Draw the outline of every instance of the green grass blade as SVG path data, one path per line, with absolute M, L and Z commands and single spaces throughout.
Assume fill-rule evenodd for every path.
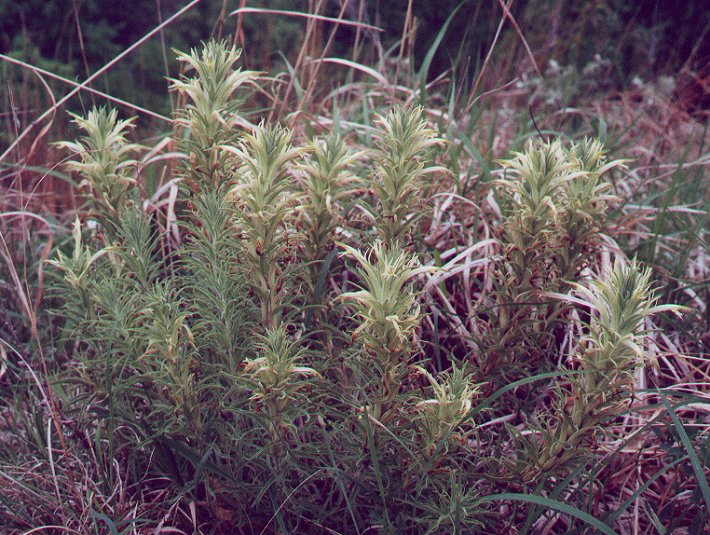
M 675 460 L 662 468 L 644 483 L 617 509 L 610 514 L 603 516 L 606 523 L 613 523 L 626 509 L 630 507 L 637 498 L 659 478 L 675 466 L 686 459 L 686 457 L 682 457 Z
M 689 459 L 694 471 L 707 508 L 710 510 L 710 487 L 700 461 L 689 437 L 675 411 L 668 401 L 665 395 L 658 389 L 656 390 L 671 418 L 681 440 L 688 454 Z
M 459 425 L 463 423 L 470 418 L 487 408 L 490 407 L 493 402 L 506 393 L 520 386 L 542 380 L 578 374 L 583 372 L 576 371 L 563 371 L 547 372 L 539 374 L 519 380 L 502 387 L 471 410 L 464 418 Z
M 107 526 L 111 535 L 119 535 L 118 529 L 114 522 L 105 514 L 96 511 L 92 509 L 91 512 L 91 517 L 96 521 L 100 520 L 104 522 Z
M 581 520 L 605 534 L 610 535 L 616 535 L 616 532 L 605 523 L 585 512 L 562 502 L 539 496 L 516 493 L 502 493 L 483 497 L 478 500 L 478 503 L 482 503 L 506 500 L 524 502 L 539 505 L 565 513 Z
M 585 467 L 584 465 L 578 467 L 565 477 L 550 493 L 549 498 L 556 500 L 561 493 L 566 489 L 567 489 L 572 482 L 577 480 L 578 476 L 584 471 Z M 529 510 L 526 521 L 520 531 L 522 535 L 529 533 L 532 528 L 532 526 L 541 513 L 539 507 L 534 507 Z M 536 492 L 540 491 L 545 488 L 546 480 L 541 479 L 537 486 Z
M 470 0 L 465 0 L 452 10 L 452 11 L 440 29 L 432 44 L 428 50 L 424 58 L 420 69 L 417 76 L 418 80 L 418 85 L 422 92 L 426 84 L 430 67 L 434 57 L 447 31 L 450 24 L 463 5 Z
M 374 438 L 374 431 L 368 414 L 366 410 L 365 415 L 365 424 L 367 429 L 368 447 L 370 451 L 370 456 L 373 470 L 374 470 L 378 488 L 382 501 L 385 521 L 388 528 L 392 527 L 391 519 L 390 519 L 387 496 L 384 488 L 384 484 L 382 474 L 380 468 L 379 458 Z

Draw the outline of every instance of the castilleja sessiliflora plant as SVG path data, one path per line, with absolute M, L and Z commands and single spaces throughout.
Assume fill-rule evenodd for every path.
M 51 261 L 58 314 L 66 319 L 61 334 L 75 366 L 63 376 L 67 407 L 89 406 L 98 450 L 112 459 L 104 473 L 108 487 L 143 472 L 150 481 L 166 479 L 175 487 L 175 505 L 187 499 L 200 522 L 236 532 L 327 530 L 336 532 L 465 533 L 507 530 L 533 522 L 537 509 L 516 508 L 521 503 L 546 504 L 602 531 L 612 529 L 592 516 L 583 499 L 569 505 L 558 501 L 567 491 L 548 496 L 549 482 L 561 476 L 573 479 L 596 454 L 591 446 L 614 432 L 608 427 L 633 399 L 634 380 L 648 356 L 644 338 L 653 316 L 672 307 L 657 304 L 648 270 L 636 262 L 619 261 L 597 281 L 611 196 L 606 174 L 622 171 L 623 161 L 608 161 L 599 140 L 534 142 L 502 163 L 500 220 L 490 222 L 500 255 L 487 261 L 491 283 L 482 287 L 479 306 L 455 328 L 480 333 L 469 353 L 454 353 L 440 342 L 440 326 L 455 319 L 458 309 L 437 310 L 432 322 L 423 290 L 442 253 L 423 237 L 431 225 L 433 185 L 448 176 L 432 149 L 446 147 L 423 107 L 383 109 L 367 129 L 371 148 L 358 130 L 304 137 L 301 128 L 261 122 L 257 127 L 242 119 L 241 90 L 260 81 L 255 73 L 238 69 L 239 50 L 214 41 L 179 58 L 188 70 L 171 85 L 185 102 L 176 119 L 185 158 L 173 171 L 181 189 L 166 212 L 146 209 L 131 158 L 142 149 L 125 138 L 132 123 L 103 108 L 74 119 L 84 133 L 79 141 L 61 144 L 76 155 L 68 167 L 87 187 L 89 209 L 74 225 L 72 246 Z M 553 396 L 535 402 L 529 390 L 542 371 Z M 119 459 L 129 458 L 140 451 L 141 469 L 124 475 Z M 461 270 L 438 285 L 443 295 L 452 276 L 471 276 Z M 165 239 L 179 231 L 181 240 Z
M 240 104 L 244 87 L 254 80 L 257 73 L 235 67 L 242 51 L 211 40 L 200 50 L 193 49 L 189 54 L 177 51 L 177 59 L 187 67 L 187 72 L 195 77 L 185 76 L 179 80 L 172 80 L 172 88 L 189 100 L 177 116 L 176 123 L 189 131 L 189 137 L 183 144 L 188 157 L 188 163 L 184 171 L 193 191 L 200 191 L 203 185 L 213 190 L 233 178 L 230 172 L 231 160 L 224 155 L 224 146 L 234 144 L 240 137 Z
M 262 321 L 266 329 L 279 326 L 282 319 L 284 300 L 290 289 L 285 272 L 294 253 L 297 239 L 293 224 L 296 196 L 289 178 L 287 164 L 300 155 L 302 151 L 291 144 L 291 132 L 279 126 L 258 126 L 252 134 L 245 134 L 239 148 L 235 153 L 239 162 L 237 183 L 230 193 L 235 205 L 235 226 L 242 244 L 242 261 L 249 269 L 249 281 L 260 303 Z
M 425 186 L 426 176 L 445 170 L 431 163 L 429 156 L 432 148 L 442 142 L 435 130 L 428 127 L 422 108 L 418 107 L 408 110 L 398 109 L 376 119 L 377 128 L 374 133 L 376 150 L 373 156 L 375 163 L 374 173 L 368 174 L 367 183 L 375 196 L 375 204 L 366 208 L 381 241 L 387 247 L 407 247 L 413 243 L 417 220 L 425 215 L 430 205 L 422 200 L 420 195 Z
M 497 182 L 509 207 L 509 214 L 501 224 L 500 242 L 503 254 L 497 261 L 499 280 L 496 311 L 491 331 L 491 351 L 482 365 L 488 371 L 494 370 L 502 359 L 537 366 L 555 350 L 556 338 L 568 307 L 543 297 L 545 292 L 563 292 L 571 289 L 574 281 L 579 280 L 584 268 L 593 264 L 602 244 L 608 202 L 614 198 L 608 192 L 612 185 L 602 180 L 602 174 L 623 167 L 622 160 L 607 162 L 602 145 L 598 141 L 585 139 L 565 149 L 559 141 L 530 143 L 526 150 L 501 163 L 505 172 L 504 177 Z
M 77 173 L 82 179 L 79 186 L 87 189 L 89 193 L 87 197 L 92 209 L 92 216 L 103 220 L 105 226 L 111 229 L 112 223 L 116 223 L 121 209 L 130 201 L 136 181 L 134 177 L 137 162 L 129 156 L 141 149 L 139 145 L 128 142 L 126 137 L 133 124 L 134 119 L 119 120 L 117 112 L 103 107 L 90 110 L 85 118 L 72 114 L 73 121 L 83 132 L 83 136 L 74 142 L 59 142 L 58 146 L 68 149 L 79 157 L 66 163 L 67 169 Z
M 550 472 L 560 468 L 571 469 L 588 459 L 588 446 L 591 439 L 603 432 L 603 424 L 626 412 L 633 397 L 634 375 L 638 369 L 648 364 L 644 344 L 647 322 L 653 315 L 666 311 L 680 313 L 681 307 L 670 305 L 658 305 L 651 284 L 650 270 L 642 268 L 636 261 L 626 264 L 620 261 L 600 280 L 591 280 L 587 286 L 574 282 L 576 297 L 572 298 L 560 294 L 551 296 L 563 300 L 570 300 L 588 309 L 590 314 L 585 335 L 580 339 L 578 348 L 573 360 L 577 373 L 571 376 L 568 390 L 558 390 L 558 398 L 553 411 L 543 419 L 542 425 L 538 430 L 542 440 L 540 444 L 524 440 L 527 458 L 526 475 L 532 477 L 539 472 Z
M 312 261 L 308 264 L 309 275 L 307 285 L 310 301 L 315 300 L 318 287 L 324 288 L 327 268 L 326 258 L 337 251 L 335 243 L 339 228 L 345 224 L 345 202 L 354 197 L 362 181 L 353 171 L 354 165 L 365 157 L 365 151 L 353 151 L 341 136 L 331 135 L 312 140 L 308 146 L 308 156 L 299 168 L 303 176 L 303 192 L 300 208 L 300 225 L 303 235 L 301 246 L 306 257 Z M 320 302 L 313 305 L 324 304 Z
M 433 269 L 429 267 L 418 266 L 415 257 L 394 247 L 387 248 L 378 240 L 365 254 L 351 247 L 343 245 L 346 254 L 354 258 L 358 263 L 353 272 L 362 280 L 359 290 L 345 293 L 340 296 L 354 312 L 359 325 L 353 332 L 353 337 L 361 342 L 363 350 L 359 357 L 361 369 L 366 372 L 367 382 L 365 386 L 366 398 L 374 402 L 370 408 L 376 418 L 387 420 L 395 416 L 398 397 L 407 369 L 409 358 L 416 350 L 416 330 L 421 318 L 420 307 L 409 281 L 415 277 Z

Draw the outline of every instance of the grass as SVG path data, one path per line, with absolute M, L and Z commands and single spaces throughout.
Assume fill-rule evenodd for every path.
M 274 76 L 241 69 L 239 51 L 227 42 L 213 40 L 178 56 L 185 69 L 171 81 L 175 120 L 170 134 L 139 140 L 140 121 L 100 107 L 72 116 L 77 135 L 48 148 L 46 168 L 35 183 L 38 142 L 27 147 L 19 130 L 3 156 L 0 287 L 5 305 L 0 330 L 0 521 L 9 533 L 639 533 L 702 532 L 710 508 L 708 431 L 707 272 L 706 128 L 660 101 L 655 85 L 646 86 L 642 107 L 592 94 L 565 131 L 553 97 L 534 113 L 518 101 L 521 84 L 499 83 L 509 73 L 492 50 L 468 84 L 456 68 L 432 83 L 425 74 L 456 12 L 452 13 L 409 84 L 406 50 L 414 20 L 409 10 L 401 43 L 378 65 L 327 56 L 341 18 L 324 15 L 319 6 L 302 14 L 242 7 L 234 14 L 303 18 L 307 36 L 295 62 Z M 54 177 L 76 184 L 71 211 L 53 214 L 35 191 Z M 508 19 L 526 62 L 533 55 L 519 24 L 501 1 L 496 44 Z M 650 123 L 661 120 L 670 133 L 657 140 Z M 516 74 L 527 80 L 541 74 L 534 64 Z M 356 31 L 374 31 L 364 20 L 350 21 Z M 536 92 L 560 84 L 532 80 Z

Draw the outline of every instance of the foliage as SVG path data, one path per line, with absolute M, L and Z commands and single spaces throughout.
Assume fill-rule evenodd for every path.
M 115 222 L 119 209 L 127 203 L 126 194 L 129 187 L 136 182 L 131 176 L 131 166 L 135 165 L 135 161 L 128 159 L 128 155 L 139 147 L 126 142 L 126 132 L 131 126 L 132 120 L 118 120 L 116 110 L 101 108 L 91 110 L 86 118 L 74 116 L 74 121 L 86 134 L 82 139 L 74 143 L 70 142 L 58 143 L 60 147 L 67 148 L 82 157 L 80 162 L 71 162 L 67 165 L 68 169 L 79 173 L 84 178 L 79 187 L 87 186 L 91 191 L 90 199 L 94 201 L 97 214 L 103 213 Z
M 422 79 L 413 89 L 386 85 L 388 73 L 357 66 L 379 82 L 346 83 L 342 92 L 321 95 L 313 62 L 290 64 L 290 78 L 266 79 L 239 67 L 240 51 L 226 41 L 211 40 L 188 54 L 176 53 L 187 70 L 170 82 L 178 108 L 170 136 L 133 145 L 128 140 L 133 121 L 101 107 L 73 117 L 82 137 L 56 146 L 71 153 L 65 168 L 84 187 L 86 203 L 77 210 L 70 237 L 46 246 L 49 292 L 43 308 L 29 304 L 29 279 L 11 257 L 27 245 L 0 240 L 3 265 L 29 323 L 30 341 L 0 344 L 0 436 L 10 438 L 0 450 L 0 478 L 10 483 L 0 494 L 0 517 L 13 533 L 59 525 L 78 533 L 166 531 L 203 533 L 334 532 L 440 533 L 634 531 L 688 526 L 708 494 L 705 434 L 699 398 L 668 388 L 667 375 L 687 364 L 672 345 L 677 333 L 658 328 L 665 312 L 693 312 L 662 302 L 653 271 L 637 260 L 629 261 L 618 245 L 625 223 L 620 179 L 633 180 L 628 161 L 606 157 L 619 149 L 592 138 L 511 140 L 512 154 L 502 161 L 474 145 L 477 111 L 456 116 L 459 95 L 450 92 L 448 114 L 431 105 L 441 97 Z M 275 103 L 272 112 L 250 108 L 262 98 Z M 668 371 L 665 377 L 643 366 L 654 361 Z M 285 114 L 291 95 L 299 97 L 298 110 Z M 679 520 L 668 521 L 681 503 L 688 507 Z M 664 390 L 643 389 L 653 377 Z M 261 95 L 246 101 L 246 85 Z M 634 478 L 618 476 L 631 465 Z M 674 484 L 674 495 L 658 491 Z

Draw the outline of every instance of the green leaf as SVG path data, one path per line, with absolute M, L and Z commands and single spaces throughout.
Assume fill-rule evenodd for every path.
M 656 392 L 660 397 L 671 418 L 683 445 L 686 450 L 700 487 L 707 509 L 710 510 L 710 488 L 701 463 L 686 431 L 680 420 L 674 410 L 661 390 L 657 388 Z
M 119 535 L 118 529 L 115 523 L 106 515 L 102 513 L 97 512 L 92 507 L 91 511 L 91 515 L 92 519 L 97 520 L 102 520 L 108 527 L 109 531 L 111 535 Z
M 606 524 L 587 513 L 579 509 L 561 502 L 540 496 L 517 493 L 503 493 L 486 496 L 478 499 L 477 503 L 482 503 L 507 500 L 512 501 L 517 501 L 539 505 L 565 513 L 581 520 L 605 534 L 610 535 L 616 535 L 616 532 Z
M 458 12 L 469 0 L 464 0 L 452 11 L 442 26 L 428 51 L 425 56 L 417 76 L 420 89 L 425 87 L 428 74 L 432 61 L 447 31 L 450 24 Z

